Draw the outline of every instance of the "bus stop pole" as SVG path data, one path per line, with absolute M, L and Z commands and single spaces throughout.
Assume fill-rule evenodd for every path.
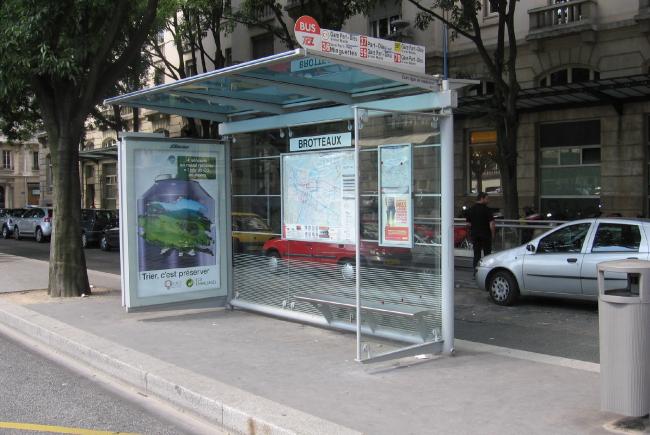
M 356 343 L 357 351 L 356 360 L 361 362 L 361 306 L 360 283 L 360 269 L 361 265 L 360 244 L 361 235 L 360 234 L 360 185 L 359 176 L 360 178 L 359 161 L 359 109 L 355 105 L 354 110 L 354 155 L 355 177 L 355 206 L 356 210 L 355 215 L 355 280 L 356 316 Z
M 453 115 L 449 113 L 441 116 L 440 124 L 441 154 L 441 218 L 442 248 L 441 255 L 442 287 L 441 291 L 442 325 L 443 352 L 452 353 L 454 349 L 454 247 L 453 243 L 454 205 L 454 177 L 453 172 L 454 158 Z M 447 79 L 443 83 L 443 91 L 450 92 Z

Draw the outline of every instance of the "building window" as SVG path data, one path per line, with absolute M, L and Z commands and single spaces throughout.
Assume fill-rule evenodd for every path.
M 46 177 L 47 189 L 50 193 L 51 192 L 53 188 L 53 168 L 50 155 L 46 155 Z
M 102 148 L 106 148 L 113 147 L 117 145 L 117 142 L 115 138 L 106 138 L 102 143 Z
M 232 48 L 226 48 L 224 53 L 224 61 L 225 65 L 223 66 L 229 66 L 233 64 L 232 55 Z
M 263 58 L 274 54 L 274 39 L 272 34 L 265 34 L 257 36 L 251 38 L 252 54 L 253 59 Z
M 395 31 L 393 27 L 394 22 L 401 19 L 401 15 L 394 15 L 392 16 L 370 21 L 370 33 L 372 37 L 383 38 L 389 35 Z
M 562 85 L 570 83 L 578 83 L 593 80 L 600 80 L 600 73 L 591 69 L 582 67 L 572 67 L 570 68 L 565 68 L 553 71 L 542 76 L 538 82 L 541 87 Z
M 3 169 L 12 169 L 12 155 L 11 151 L 5 150 L 2 151 L 3 159 Z
M 483 4 L 484 16 L 489 16 L 498 14 L 498 0 L 484 0 Z
M 164 83 L 164 72 L 162 68 L 158 67 L 157 66 L 154 70 L 154 78 L 153 76 L 154 85 L 156 86 L 160 85 Z
M 497 149 L 496 142 L 496 131 L 492 130 L 486 131 L 472 131 L 469 136 L 468 161 L 469 187 L 469 194 L 476 194 L 481 191 L 491 194 L 501 194 L 501 183 L 500 174 L 496 160 Z
M 494 94 L 494 82 L 486 80 L 482 80 L 479 84 L 472 85 L 465 88 L 465 92 L 464 96 L 476 96 L 489 95 Z
M 549 213 L 553 219 L 568 219 L 598 215 L 600 211 L 601 167 L 601 141 L 600 120 L 541 124 L 539 130 L 540 152 L 540 210 L 545 214 Z
M 32 170 L 39 170 L 39 152 L 37 151 L 33 151 L 32 156 Z
M 117 209 L 117 179 L 116 164 L 112 163 L 113 164 L 106 164 L 102 165 L 103 185 L 102 208 L 109 209 Z
M 186 77 L 190 77 L 198 74 L 196 65 L 192 59 L 188 59 L 184 61 Z

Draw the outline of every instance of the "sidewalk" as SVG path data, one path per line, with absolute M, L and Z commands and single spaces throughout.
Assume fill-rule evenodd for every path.
M 102 292 L 87 298 L 51 300 L 41 291 L 0 295 L 0 323 L 45 343 L 143 389 L 244 433 L 292 433 L 315 434 L 353 433 L 382 434 L 604 434 L 603 425 L 619 417 L 599 411 L 599 375 L 594 364 L 456 340 L 456 356 L 441 356 L 428 359 L 408 359 L 381 365 L 367 366 L 354 362 L 355 336 L 302 325 L 246 312 L 188 306 L 172 310 L 126 314 L 120 306 L 119 291 Z M 47 263 L 31 264 L 32 275 L 47 269 Z M 8 277 L 6 263 L 0 263 L 3 276 Z M 95 278 L 103 280 L 110 278 L 102 275 Z

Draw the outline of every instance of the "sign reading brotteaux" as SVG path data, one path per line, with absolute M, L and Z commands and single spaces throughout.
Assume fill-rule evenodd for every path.
M 349 147 L 351 146 L 351 133 L 340 133 L 323 135 L 306 137 L 294 138 L 290 139 L 290 152 L 301 151 L 318 150 Z

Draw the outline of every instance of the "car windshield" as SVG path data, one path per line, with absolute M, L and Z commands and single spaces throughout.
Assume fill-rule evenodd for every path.
M 258 232 L 271 231 L 270 227 L 258 216 L 240 216 L 236 218 L 239 229 L 237 230 L 242 231 L 247 231 Z

